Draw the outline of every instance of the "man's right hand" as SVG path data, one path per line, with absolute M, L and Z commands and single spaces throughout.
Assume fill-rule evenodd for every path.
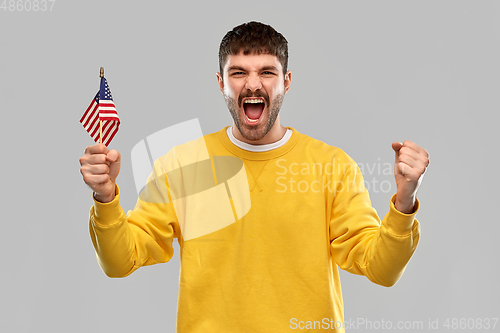
M 83 156 L 79 159 L 81 166 L 80 171 L 83 176 L 84 182 L 95 192 L 94 196 L 96 200 L 104 203 L 111 202 L 115 197 L 115 182 L 120 170 L 121 154 L 115 150 L 109 150 L 103 143 L 97 143 L 97 144 L 87 147 Z

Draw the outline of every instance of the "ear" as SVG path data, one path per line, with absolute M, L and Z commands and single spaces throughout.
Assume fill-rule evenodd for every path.
M 291 71 L 287 71 L 287 73 L 285 75 L 284 88 L 285 86 L 285 94 L 287 93 L 290 87 L 291 82 L 292 78 L 292 74 Z
M 222 75 L 218 72 L 217 71 L 216 75 L 218 83 L 221 93 L 223 93 L 224 84 Z

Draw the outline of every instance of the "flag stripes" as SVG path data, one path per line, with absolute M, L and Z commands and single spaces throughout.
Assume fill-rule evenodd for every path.
M 107 82 L 105 78 L 101 78 L 101 88 L 97 93 L 81 118 L 80 122 L 95 142 L 99 142 L 100 136 L 100 121 L 102 121 L 102 143 L 108 146 L 118 131 L 120 122 Z

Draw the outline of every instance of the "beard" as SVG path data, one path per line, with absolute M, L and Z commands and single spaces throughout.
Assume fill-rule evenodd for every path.
M 279 94 L 270 102 L 268 95 L 263 93 L 244 95 L 239 95 L 238 102 L 233 98 L 224 93 L 224 99 L 236 126 L 243 137 L 244 138 L 251 141 L 256 141 L 264 138 L 273 126 L 279 114 L 284 97 L 284 94 Z M 246 124 L 244 120 L 240 119 L 240 106 L 243 113 L 244 111 L 242 101 L 244 97 L 262 97 L 265 99 L 268 110 L 267 121 L 256 126 L 250 126 Z M 265 108 L 262 112 L 266 112 Z

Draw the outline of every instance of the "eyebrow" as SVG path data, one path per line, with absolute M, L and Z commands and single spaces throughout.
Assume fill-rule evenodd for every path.
M 278 68 L 275 66 L 266 66 L 261 69 L 262 70 L 273 70 L 278 71 Z
M 228 68 L 228 72 L 232 70 L 236 70 L 245 71 L 247 70 L 242 67 L 238 66 L 231 66 Z M 262 71 L 269 70 L 273 70 L 278 71 L 277 67 L 275 66 L 265 66 L 260 69 Z

